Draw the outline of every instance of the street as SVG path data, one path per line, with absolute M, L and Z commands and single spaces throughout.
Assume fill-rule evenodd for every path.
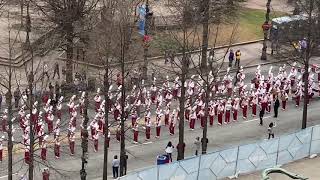
M 218 126 L 215 118 L 214 126 L 208 128 L 208 137 L 209 141 L 208 148 L 208 152 L 248 143 L 267 138 L 267 124 L 272 121 L 276 121 L 275 135 L 278 136 L 282 134 L 286 134 L 301 129 L 302 106 L 298 108 L 294 107 L 290 97 L 289 106 L 286 111 L 280 111 L 279 118 L 274 120 L 273 114 L 266 114 L 264 118 L 265 123 L 262 127 L 258 125 L 258 117 L 251 117 L 247 120 L 239 119 L 239 122 L 234 122 L 227 125 Z M 151 141 L 144 141 L 145 136 L 144 131 L 140 131 L 139 136 L 139 144 L 132 144 L 132 133 L 130 129 L 126 133 L 126 149 L 129 157 L 128 162 L 128 172 L 132 171 L 150 166 L 155 165 L 156 161 L 156 156 L 164 153 L 165 146 L 170 140 L 175 147 L 178 142 L 178 129 L 174 136 L 169 136 L 168 128 L 163 126 L 161 131 L 161 137 L 155 140 L 155 128 L 151 132 Z M 50 179 L 59 179 L 61 174 L 66 176 L 66 179 L 79 179 L 79 171 L 81 168 L 81 152 L 80 141 L 76 141 L 76 152 L 75 156 L 69 156 L 69 151 L 67 143 L 62 145 L 61 159 L 55 159 L 53 156 L 53 149 L 48 149 L 48 165 L 55 168 L 57 172 L 51 171 Z M 103 160 L 103 141 L 101 136 L 99 147 L 99 151 L 96 153 L 93 152 L 93 143 L 89 140 L 89 160 L 86 169 L 88 174 L 87 179 L 101 179 Z M 202 129 L 200 129 L 200 123 L 196 121 L 196 127 L 194 131 L 190 131 L 187 123 L 185 123 L 185 142 L 186 144 L 185 157 L 191 157 L 194 153 L 193 142 L 197 136 L 202 137 Z M 315 98 L 311 103 L 308 110 L 308 126 L 319 124 L 318 113 L 320 109 L 320 102 Z M 108 160 L 109 164 L 108 174 L 111 178 L 111 162 L 114 155 L 119 155 L 120 145 L 112 135 L 110 144 Z M 19 175 L 23 174 L 27 168 L 22 160 L 24 155 L 20 153 L 19 155 L 15 154 L 14 159 L 19 162 L 14 166 L 15 170 L 19 170 Z M 253 78 L 256 67 L 246 69 L 246 82 Z M 0 165 L 1 168 L 0 177 L 6 177 L 6 164 L 7 158 Z M 262 66 L 262 74 L 266 74 L 271 65 Z M 40 161 L 36 163 L 37 168 L 36 173 L 39 178 L 39 167 L 43 167 Z M 278 72 L 275 64 L 274 66 L 274 73 Z M 176 154 L 174 153 L 173 158 L 176 159 Z M 39 154 L 38 150 L 35 154 Z

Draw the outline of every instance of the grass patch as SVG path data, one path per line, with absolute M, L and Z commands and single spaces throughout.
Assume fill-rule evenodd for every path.
M 239 11 L 239 28 L 240 34 L 244 34 L 245 33 L 247 34 L 244 39 L 245 41 L 247 37 L 248 39 L 249 40 L 258 39 L 263 38 L 263 32 L 261 27 L 265 20 L 265 15 L 266 11 L 264 10 L 250 9 L 245 8 Z M 284 16 L 288 14 L 281 12 L 271 12 L 270 15 L 270 19 L 281 16 Z
M 261 27 L 265 20 L 265 10 L 252 9 L 246 8 L 242 8 L 239 12 L 237 17 L 231 22 L 222 24 L 219 25 L 218 32 L 217 29 L 217 25 L 211 24 L 209 26 L 209 47 L 227 45 L 231 41 L 232 43 L 236 43 L 255 40 L 263 38 L 263 32 Z M 182 31 L 176 30 L 170 32 L 166 31 L 155 31 L 153 37 L 153 41 L 150 47 L 152 49 L 149 55 L 154 56 L 163 54 L 166 49 L 179 50 L 179 45 L 176 40 L 171 37 L 173 33 L 182 39 Z M 190 36 L 188 41 L 193 43 L 192 46 L 197 47 L 201 45 L 202 33 L 202 27 L 200 24 L 196 29 L 196 36 Z M 273 18 L 288 15 L 283 12 L 271 12 L 270 17 Z M 230 38 L 235 27 L 235 24 L 238 24 L 237 29 L 236 27 L 235 35 L 232 40 Z M 215 39 L 217 31 L 218 33 L 217 39 Z

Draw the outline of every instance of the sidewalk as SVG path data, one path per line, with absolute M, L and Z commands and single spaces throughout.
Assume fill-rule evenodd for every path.
M 311 180 L 316 180 L 320 178 L 320 157 L 316 157 L 318 158 L 310 159 L 304 159 L 285 165 L 280 168 L 282 168 L 289 171 L 290 172 L 297 174 L 310 179 Z M 257 180 L 261 179 L 261 177 L 262 171 L 251 174 L 242 176 L 240 175 L 238 179 L 239 180 Z M 291 178 L 281 174 L 273 174 L 269 177 L 273 180 L 291 180 Z

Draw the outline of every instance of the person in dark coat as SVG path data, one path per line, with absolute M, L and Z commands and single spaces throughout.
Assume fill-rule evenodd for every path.
M 264 108 L 261 108 L 260 113 L 259 111 L 260 124 L 262 127 L 263 123 L 263 119 L 265 112 Z
M 280 102 L 278 98 L 278 96 L 277 96 L 275 101 L 274 104 L 274 117 L 277 118 L 278 116 L 278 110 L 280 106 Z

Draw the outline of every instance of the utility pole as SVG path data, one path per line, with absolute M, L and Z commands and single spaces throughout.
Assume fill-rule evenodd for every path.
M 266 18 L 264 24 L 263 23 L 262 27 L 264 34 L 264 38 L 262 51 L 261 60 L 267 60 L 267 48 L 268 34 L 270 27 L 269 23 L 270 19 L 270 15 L 271 7 L 270 9 L 271 0 L 268 0 L 266 5 L 267 11 L 265 16 Z
M 143 40 L 144 48 L 144 55 L 143 72 L 143 77 L 146 79 L 148 79 L 147 74 L 148 76 L 148 49 L 149 33 L 149 19 L 150 13 L 149 4 L 149 0 L 146 0 L 145 13 L 145 23 L 144 36 Z
M 81 180 L 86 180 L 86 175 L 87 175 L 86 171 L 85 166 L 88 162 L 87 163 L 88 155 L 88 130 L 87 130 L 89 118 L 88 115 L 88 110 L 89 104 L 87 91 L 85 94 L 85 98 L 84 117 L 82 133 L 82 140 L 81 144 L 82 150 L 82 157 L 81 155 L 82 164 L 81 168 L 80 173 Z

